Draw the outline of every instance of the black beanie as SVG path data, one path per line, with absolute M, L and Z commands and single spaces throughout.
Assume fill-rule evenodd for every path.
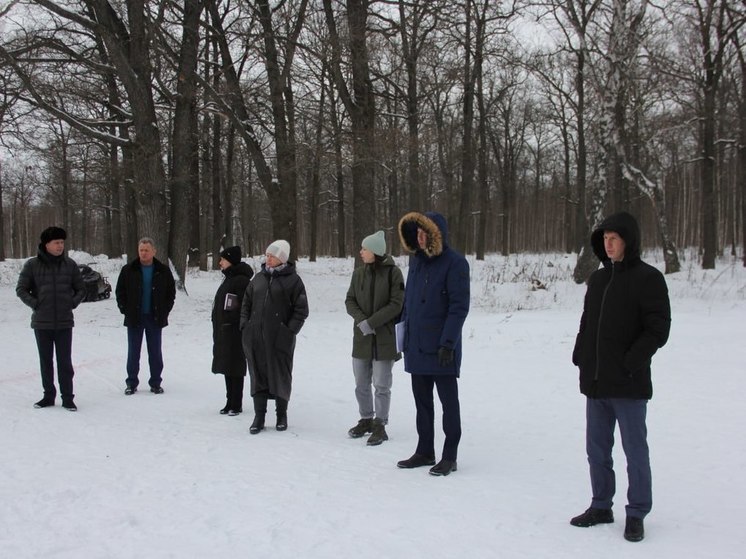
M 41 244 L 45 245 L 51 241 L 60 239 L 65 240 L 66 238 L 66 231 L 60 227 L 52 226 L 46 229 L 42 232 L 40 236 Z
M 231 246 L 233 247 L 228 247 L 221 251 L 220 256 L 229 262 L 233 265 L 236 265 L 241 262 L 241 246 Z

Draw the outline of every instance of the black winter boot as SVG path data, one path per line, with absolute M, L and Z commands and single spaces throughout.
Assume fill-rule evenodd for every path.
M 570 521 L 571 525 L 578 527 L 591 527 L 600 524 L 613 523 L 614 521 L 613 513 L 611 509 L 601 509 L 592 507 L 587 509 L 584 513 L 572 518 Z
M 409 469 L 421 467 L 426 466 L 432 466 L 435 464 L 435 460 L 434 456 L 426 456 L 416 453 L 407 459 L 397 462 L 397 467 L 405 469 Z
M 375 446 L 379 445 L 383 442 L 388 440 L 387 434 L 385 430 L 385 425 L 382 420 L 375 419 L 372 424 L 372 434 L 368 439 L 366 444 L 369 446 Z
M 68 399 L 63 401 L 62 406 L 65 409 L 69 411 L 77 411 L 78 409 L 73 400 L 72 399 Z
M 439 462 L 429 470 L 429 474 L 435 476 L 446 476 L 453 472 L 457 471 L 457 462 L 454 460 L 443 459 Z
M 45 396 L 44 398 L 34 404 L 34 408 L 41 408 L 50 407 L 55 405 L 55 401 L 54 397 L 50 398 Z
M 252 434 L 257 434 L 264 429 L 265 423 L 265 414 L 258 414 L 258 412 L 255 416 L 249 431 L 251 435 Z
M 348 435 L 352 438 L 358 438 L 362 437 L 366 434 L 372 432 L 373 426 L 372 424 L 373 420 L 372 418 L 363 418 L 358 421 L 357 425 L 348 430 Z
M 643 519 L 639 518 L 640 517 L 627 516 L 624 534 L 624 538 L 628 541 L 633 542 L 640 542 L 644 537 L 644 524 Z
M 277 397 L 276 402 L 276 417 L 277 415 L 276 430 L 279 431 L 283 431 L 287 430 L 288 425 L 287 418 L 287 413 L 288 401 Z
M 226 388 L 226 402 L 225 407 L 218 412 L 222 415 L 227 415 L 232 408 L 232 398 L 231 383 L 231 379 L 228 375 L 224 375 L 224 380 Z
M 252 424 L 250 428 L 250 434 L 256 434 L 263 430 L 265 425 L 265 418 L 267 406 L 267 396 L 263 394 L 260 394 L 253 397 L 255 416 Z

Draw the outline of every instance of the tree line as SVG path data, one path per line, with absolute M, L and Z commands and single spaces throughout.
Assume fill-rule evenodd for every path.
M 480 259 L 488 252 L 551 251 L 578 252 L 575 280 L 582 282 L 597 264 L 587 245 L 589 233 L 606 213 L 626 209 L 637 215 L 646 233 L 645 246 L 663 248 L 667 273 L 679 270 L 677 246 L 697 246 L 703 268 L 714 268 L 717 255 L 736 254 L 746 243 L 746 1 L 719 0 L 433 0 L 68 0 L 18 0 L 0 3 L 0 258 L 29 256 L 36 250 L 37 232 L 53 222 L 70 230 L 70 247 L 115 256 L 134 254 L 138 237 L 152 236 L 184 280 L 187 266 L 215 267 L 221 247 L 238 244 L 258 255 L 273 238 L 287 238 L 296 255 L 355 255 L 360 239 L 381 227 L 391 248 L 398 246 L 396 222 L 405 211 L 434 209 L 449 217 L 451 245 Z

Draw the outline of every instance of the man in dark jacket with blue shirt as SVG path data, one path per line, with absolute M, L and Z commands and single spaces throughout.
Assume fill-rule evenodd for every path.
M 66 231 L 58 227 L 49 227 L 41 233 L 38 255 L 25 261 L 17 283 L 16 294 L 26 305 L 33 309 L 31 325 L 36 337 L 44 395 L 42 399 L 33 405 L 37 408 L 55 406 L 56 390 L 54 382 L 54 356 L 56 353 L 59 385 L 63 407 L 70 411 L 78 411 L 74 402 L 73 385 L 74 369 L 72 363 L 72 330 L 74 326 L 73 311 L 84 298 L 85 287 L 77 264 L 64 254 Z
M 145 236 L 138 243 L 138 257 L 123 267 L 120 273 L 115 290 L 118 308 L 124 316 L 124 324 L 127 328 L 128 342 L 127 374 L 125 395 L 133 395 L 137 390 L 139 380 L 140 358 L 143 336 L 146 338 L 150 371 L 149 390 L 155 394 L 163 394 L 163 388 L 161 388 L 163 363 L 161 344 L 162 336 L 162 329 L 168 325 L 168 318 L 175 301 L 175 282 L 169 267 L 155 258 L 156 252 L 154 241 Z
M 469 267 L 465 257 L 448 247 L 446 218 L 436 212 L 422 213 L 412 212 L 402 217 L 399 223 L 399 233 L 403 247 L 412 254 L 405 290 L 405 298 L 402 319 L 404 323 L 404 369 L 411 374 L 412 388 L 416 406 L 416 420 L 419 439 L 415 453 L 408 459 L 397 462 L 400 469 L 434 465 L 429 471 L 431 475 L 446 476 L 457 469 L 457 452 L 461 434 L 460 409 L 457 380 L 459 376 L 462 353 L 462 328 L 468 312 L 470 299 Z M 443 427 L 445 438 L 441 460 L 435 465 L 434 428 L 435 417 L 433 391 L 436 386 L 443 409 Z
M 580 390 L 586 397 L 586 444 L 593 496 L 590 507 L 582 514 L 571 519 L 572 526 L 587 527 L 614 521 L 612 510 L 615 484 L 612 456 L 615 424 L 618 423 L 623 447 L 627 459 L 628 487 L 624 538 L 630 541 L 641 541 L 644 536 L 643 520 L 652 508 L 652 486 L 646 423 L 647 402 L 652 397 L 651 358 L 667 341 L 670 327 L 670 306 L 666 282 L 660 271 L 640 259 L 640 231 L 636 221 L 630 213 L 620 212 L 605 219 L 591 234 L 591 247 L 604 266 L 590 276 L 572 359 L 580 371 Z

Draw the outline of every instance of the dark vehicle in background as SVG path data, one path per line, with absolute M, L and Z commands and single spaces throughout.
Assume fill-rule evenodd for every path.
M 79 265 L 79 269 L 85 286 L 85 295 L 83 299 L 84 302 L 91 302 L 109 298 L 111 294 L 112 289 L 108 279 L 87 265 Z

